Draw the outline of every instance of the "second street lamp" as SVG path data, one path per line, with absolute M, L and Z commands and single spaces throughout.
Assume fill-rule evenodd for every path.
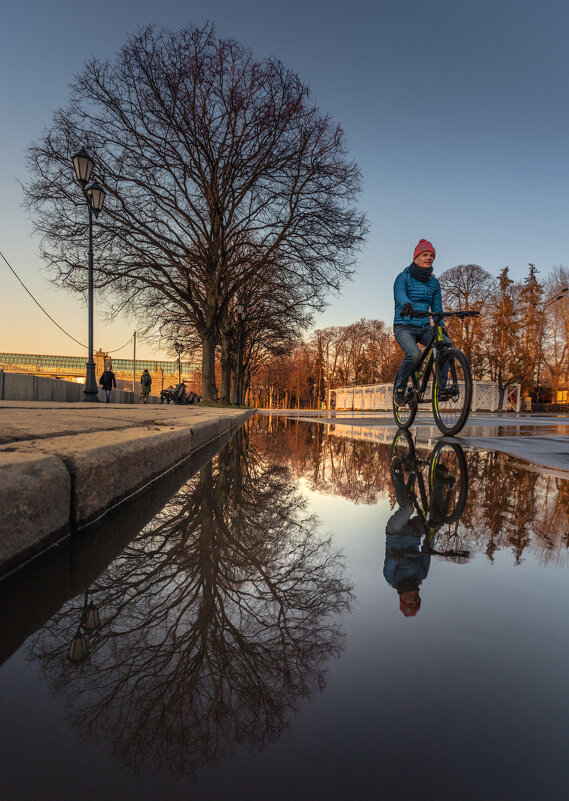
M 181 377 L 181 353 L 183 352 L 184 348 L 183 344 L 178 342 L 174 342 L 174 347 L 178 355 L 178 362 L 179 380 L 179 384 L 183 383 L 182 382 Z
M 95 180 L 89 183 L 94 166 L 93 162 L 86 150 L 83 149 L 73 157 L 72 161 L 77 179 L 82 188 L 88 207 L 89 241 L 88 260 L 88 359 L 86 363 L 86 378 L 83 393 L 83 401 L 98 402 L 98 387 L 95 372 L 95 364 L 93 358 L 93 212 L 97 218 L 103 206 L 106 193 L 103 187 Z

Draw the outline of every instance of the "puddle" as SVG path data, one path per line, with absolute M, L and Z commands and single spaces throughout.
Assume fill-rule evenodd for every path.
M 565 687 L 569 661 L 569 628 L 565 607 L 569 583 L 569 484 L 561 478 L 527 470 L 506 455 L 438 440 L 422 444 L 402 434 L 381 442 L 336 435 L 330 426 L 257 416 L 238 432 L 210 462 L 207 454 L 61 552 L 53 561 L 1 589 L 2 644 L 0 676 L 3 801 L 27 798 L 90 799 L 359 799 L 564 799 L 569 775 L 565 754 L 569 700 Z

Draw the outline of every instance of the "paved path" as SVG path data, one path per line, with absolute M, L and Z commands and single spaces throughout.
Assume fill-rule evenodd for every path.
M 197 406 L 100 404 L 0 401 L 0 576 L 5 575 L 36 554 L 97 518 L 112 506 L 179 464 L 204 445 L 247 419 L 253 411 Z

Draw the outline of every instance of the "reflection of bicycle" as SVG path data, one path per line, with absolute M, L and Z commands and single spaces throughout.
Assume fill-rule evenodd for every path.
M 391 469 L 394 480 L 401 480 L 425 526 L 430 552 L 443 556 L 468 558 L 470 554 L 466 551 L 456 550 L 436 551 L 431 547 L 436 531 L 443 525 L 458 521 L 465 509 L 468 492 L 468 472 L 464 453 L 459 443 L 439 440 L 427 460 L 421 459 L 417 455 L 412 437 L 407 430 L 401 430 L 396 433 L 392 444 L 391 457 Z M 414 489 L 416 484 L 419 492 Z
M 465 354 L 452 346 L 444 331 L 443 320 L 450 317 L 464 318 L 478 316 L 479 312 L 475 311 L 435 312 L 415 312 L 411 315 L 416 318 L 431 316 L 434 322 L 432 338 L 423 351 L 416 368 L 409 378 L 404 391 L 404 402 L 400 406 L 393 401 L 393 411 L 397 425 L 404 429 L 411 426 L 416 416 L 420 403 L 431 403 L 436 424 L 443 434 L 454 435 L 462 429 L 469 415 L 472 396 L 472 377 L 469 363 Z M 427 389 L 431 378 L 432 391 L 428 394 Z

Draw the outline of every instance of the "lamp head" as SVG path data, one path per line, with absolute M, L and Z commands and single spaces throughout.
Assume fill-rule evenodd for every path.
M 103 207 L 106 193 L 103 187 L 95 179 L 89 186 L 86 191 L 91 206 L 97 218 Z
M 86 150 L 83 147 L 72 159 L 73 164 L 78 182 L 79 182 L 84 188 L 89 181 L 94 165 L 94 163 Z

